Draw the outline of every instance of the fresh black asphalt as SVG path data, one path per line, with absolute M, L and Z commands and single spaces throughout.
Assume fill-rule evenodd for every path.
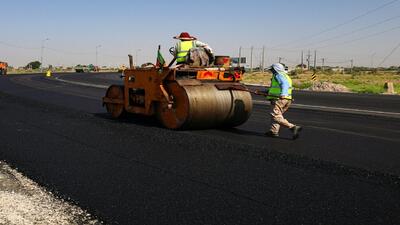
M 400 224 L 400 152 L 398 148 L 400 140 L 400 119 L 292 109 L 287 114 L 287 118 L 304 126 L 304 131 L 299 140 L 291 141 L 289 131 L 282 131 L 282 138 L 274 139 L 263 136 L 268 124 L 267 106 L 255 105 L 253 114 L 248 122 L 238 128 L 223 130 L 172 131 L 162 128 L 155 119 L 138 116 L 131 116 L 121 121 L 111 120 L 101 105 L 101 98 L 106 90 L 69 84 L 35 75 L 0 77 L 0 157 L 34 180 L 63 197 L 90 211 L 109 224 Z M 320 94 L 298 92 L 295 102 L 340 107 L 349 107 L 342 102 L 357 102 L 357 107 L 364 109 L 398 112 L 399 96 L 375 96 L 347 94 Z M 64 79 L 103 84 L 118 82 L 118 74 L 82 75 L 58 75 Z M 373 102 L 375 106 L 370 106 L 363 99 Z

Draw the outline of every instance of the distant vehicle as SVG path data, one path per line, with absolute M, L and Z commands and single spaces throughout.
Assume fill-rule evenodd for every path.
M 5 62 L 1 62 L 0 60 L 0 75 L 7 75 L 7 70 L 8 64 Z
M 93 64 L 85 65 L 78 64 L 75 68 L 76 73 L 84 73 L 93 72 L 97 72 L 99 71 L 98 67 L 94 66 Z

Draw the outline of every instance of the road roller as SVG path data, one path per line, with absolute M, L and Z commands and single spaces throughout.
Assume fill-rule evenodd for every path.
M 202 129 L 222 127 L 233 127 L 241 125 L 247 121 L 252 111 L 252 98 L 246 87 L 239 82 L 243 79 L 244 67 L 230 67 L 229 62 L 229 57 L 225 56 L 220 57 L 216 57 L 215 65 L 207 67 L 193 67 L 189 65 L 176 65 L 172 66 L 172 61 L 168 66 L 148 65 L 142 68 L 134 68 L 132 65 L 132 58 L 130 55 L 131 67 L 124 70 L 121 77 L 124 79 L 123 85 L 111 85 L 107 90 L 105 95 L 102 100 L 109 114 L 114 118 L 120 118 L 128 113 L 145 115 L 157 117 L 161 124 L 165 127 L 171 129 Z

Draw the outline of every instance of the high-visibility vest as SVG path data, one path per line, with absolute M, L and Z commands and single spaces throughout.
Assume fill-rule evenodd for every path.
M 271 81 L 271 86 L 269 89 L 267 99 L 270 100 L 279 99 L 280 96 L 282 92 L 281 88 L 274 74 L 273 75 Z M 289 83 L 288 96 L 285 96 L 285 99 L 292 99 L 292 81 L 290 77 L 285 73 L 282 72 L 281 75 L 283 75 L 288 82 Z
M 188 53 L 191 48 L 195 47 L 195 41 L 191 40 L 193 41 L 182 41 L 178 42 L 176 51 L 177 53 L 177 57 L 176 59 L 177 63 L 181 63 L 186 62 L 186 57 Z

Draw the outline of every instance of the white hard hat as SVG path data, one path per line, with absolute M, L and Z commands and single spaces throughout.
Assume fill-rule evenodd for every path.
M 282 64 L 278 63 L 275 63 L 271 65 L 270 70 L 271 68 L 273 69 L 277 72 L 286 72 L 285 68 Z

